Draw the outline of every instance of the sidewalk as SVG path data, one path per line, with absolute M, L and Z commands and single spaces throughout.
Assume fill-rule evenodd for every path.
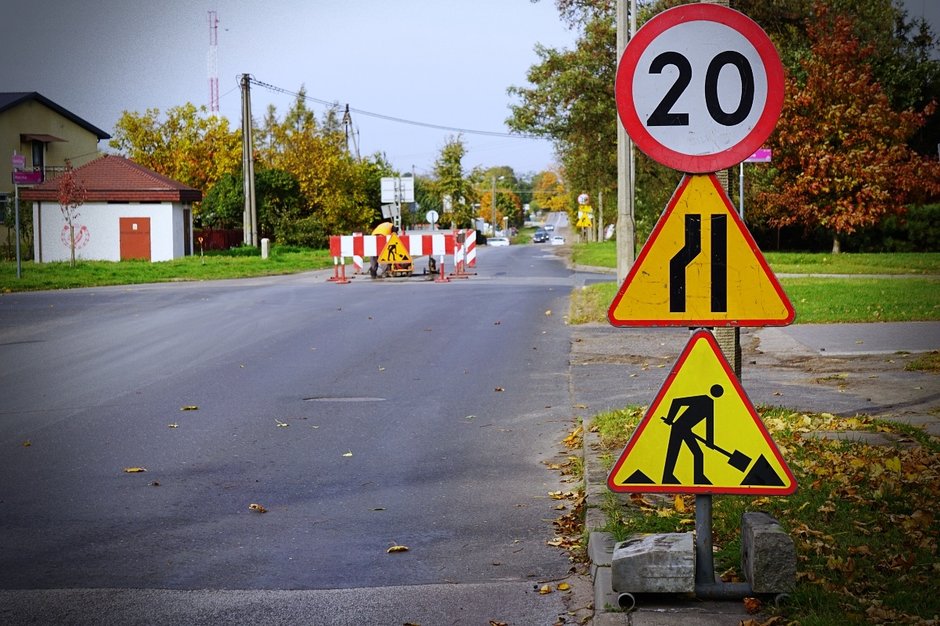
M 741 329 L 742 385 L 752 404 L 785 406 L 801 411 L 824 412 L 849 416 L 861 413 L 921 426 L 929 433 L 940 436 L 940 385 L 936 374 L 904 370 L 905 365 L 925 351 L 940 350 L 940 322 L 825 325 L 799 325 L 781 328 Z M 572 327 L 570 366 L 573 400 L 586 419 L 583 444 L 586 497 L 585 529 L 590 533 L 589 553 L 594 591 L 594 625 L 599 626 L 689 624 L 712 626 L 735 626 L 750 618 L 740 601 L 707 601 L 671 596 L 637 597 L 637 606 L 631 613 L 613 612 L 618 600 L 610 585 L 610 557 L 613 542 L 603 533 L 595 532 L 607 523 L 599 506 L 608 497 L 607 472 L 599 460 L 598 437 L 590 431 L 589 416 L 628 405 L 648 405 L 654 398 L 688 340 L 690 331 L 684 328 L 621 329 L 601 323 Z M 873 443 L 891 444 L 893 440 L 883 434 L 857 433 Z

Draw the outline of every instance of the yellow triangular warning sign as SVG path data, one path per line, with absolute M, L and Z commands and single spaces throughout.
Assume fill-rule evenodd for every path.
M 619 290 L 608 310 L 608 319 L 613 326 L 769 326 L 790 324 L 794 318 L 793 307 L 747 229 L 735 211 L 714 174 L 708 175 L 685 175 Z
M 608 487 L 615 492 L 717 493 L 759 495 L 788 495 L 796 490 L 796 481 L 727 362 L 711 332 L 702 330 L 693 335 L 608 477 Z
M 396 233 L 391 233 L 385 246 L 379 254 L 379 263 L 386 264 L 395 263 L 399 264 L 411 262 L 411 257 L 408 250 L 403 244 L 400 238 Z

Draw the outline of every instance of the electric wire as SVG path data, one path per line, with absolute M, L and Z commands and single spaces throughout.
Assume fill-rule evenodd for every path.
M 418 121 L 367 111 L 349 106 L 349 111 L 365 116 L 392 122 L 422 127 L 455 132 L 466 134 L 517 139 L 529 139 L 544 140 L 547 138 L 535 135 L 519 133 L 510 133 L 499 131 L 477 130 Z M 295 97 L 301 97 L 301 93 L 295 92 L 260 81 L 252 77 L 248 77 L 251 83 L 263 88 Z M 304 99 L 329 107 L 339 107 L 338 102 L 331 102 L 303 94 Z

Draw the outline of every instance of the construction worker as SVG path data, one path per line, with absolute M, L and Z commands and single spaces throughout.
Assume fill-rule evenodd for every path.
M 708 448 L 714 448 L 714 399 L 723 396 L 723 386 L 716 384 L 710 388 L 710 396 L 705 394 L 673 399 L 667 416 L 660 419 L 672 428 L 668 442 L 662 484 L 681 484 L 674 474 L 679 453 L 683 444 L 687 446 L 693 457 L 693 481 L 695 485 L 712 485 L 704 473 L 704 455 L 699 444 L 700 438 L 691 430 L 700 423 L 705 420 L 705 436 L 703 441 Z

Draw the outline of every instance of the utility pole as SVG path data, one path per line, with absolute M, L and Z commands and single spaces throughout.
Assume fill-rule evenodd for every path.
M 243 222 L 244 235 L 243 244 L 258 247 L 257 218 L 254 178 L 252 130 L 250 95 L 250 74 L 243 74 L 241 79 L 242 101 L 243 164 L 244 207 Z
M 618 117 L 617 130 L 617 147 L 618 191 L 617 204 L 618 210 L 616 230 L 617 252 L 617 274 L 619 284 L 624 282 L 635 259 L 634 180 L 633 143 Z M 617 0 L 616 18 L 617 24 L 617 56 L 618 64 L 629 41 L 635 32 L 636 26 L 636 0 L 630 0 L 629 11 L 626 5 L 628 0 Z

